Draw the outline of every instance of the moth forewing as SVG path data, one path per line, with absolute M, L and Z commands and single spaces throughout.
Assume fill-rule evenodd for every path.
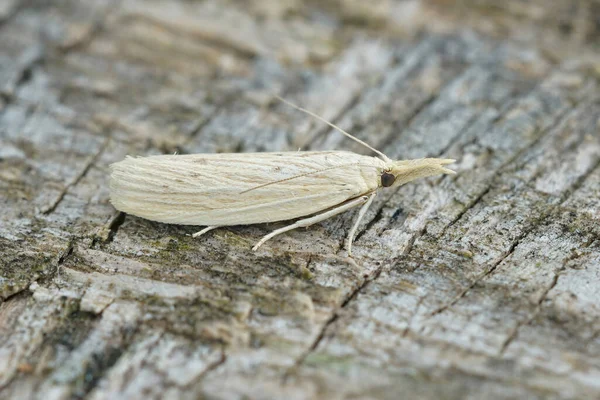
M 112 165 L 111 188 L 111 202 L 119 210 L 154 221 L 187 225 L 201 225 L 216 226 L 241 225 L 289 220 L 317 213 L 377 189 L 379 185 L 379 174 L 385 167 L 385 163 L 377 158 L 340 151 L 326 152 L 302 152 L 178 155 L 154 156 L 139 158 L 129 157 L 118 163 Z

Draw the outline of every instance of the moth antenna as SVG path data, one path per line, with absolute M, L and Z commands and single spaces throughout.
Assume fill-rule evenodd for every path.
M 385 155 L 368 144 L 352 135 L 336 125 L 328 121 L 322 117 L 308 110 L 294 104 L 288 101 L 277 95 L 274 95 L 277 99 L 288 105 L 317 119 L 325 123 L 347 137 L 357 142 L 379 155 L 383 160 L 387 162 L 393 161 Z

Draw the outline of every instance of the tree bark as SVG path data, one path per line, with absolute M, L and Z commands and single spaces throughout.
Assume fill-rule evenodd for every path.
M 416 398 L 600 398 L 600 58 L 599 1 L 514 1 L 471 0 L 461 1 L 274 1 L 45 1 L 4 0 L 0 5 L 0 397 L 57 399 L 176 398 L 255 399 Z M 457 159 L 455 175 L 422 180 L 378 195 L 359 231 L 350 259 L 342 247 L 356 212 L 274 238 L 255 253 L 249 249 L 263 235 L 282 224 L 229 227 L 192 240 L 196 227 L 160 224 L 116 212 L 108 200 L 108 165 L 132 154 L 344 149 L 369 154 L 335 131 L 273 99 L 274 92 L 325 117 L 397 160 L 430 156 Z

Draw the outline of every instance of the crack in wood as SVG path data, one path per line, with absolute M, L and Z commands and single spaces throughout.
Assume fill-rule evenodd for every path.
M 395 121 L 392 127 L 397 129 L 400 125 L 404 125 L 404 129 L 398 134 L 392 129 L 387 137 L 384 137 L 383 141 L 378 145 L 379 149 L 382 151 L 393 143 L 401 137 L 403 132 L 409 129 L 415 120 L 419 115 L 439 98 L 439 94 L 444 88 L 449 86 L 451 83 L 450 81 L 447 85 L 440 89 L 439 93 L 433 93 L 428 96 L 413 109 L 410 114 L 406 117 L 405 121 Z M 453 77 L 455 77 L 459 74 L 457 74 Z
M 354 242 L 356 242 L 365 234 L 371 230 L 373 226 L 377 224 L 383 217 L 383 213 L 385 206 L 386 202 L 390 200 L 391 196 L 387 196 L 389 197 L 384 201 L 382 206 L 378 207 L 377 206 L 377 211 L 375 215 L 371 220 L 367 222 L 364 228 L 365 229 L 360 229 L 356 234 L 354 240 Z
M 59 253 L 58 259 L 54 265 L 54 269 L 50 265 L 48 273 L 43 272 L 39 275 L 34 275 L 32 279 L 16 291 L 5 297 L 0 297 L 0 305 L 21 293 L 29 289 L 30 285 L 35 282 L 39 282 L 52 281 L 54 275 L 57 274 L 60 267 L 72 254 L 74 250 L 75 245 L 75 241 L 71 240 L 68 244 L 66 249 Z
M 4 103 L 2 110 L 6 109 L 6 106 L 14 102 L 16 94 L 20 87 L 31 81 L 33 74 L 33 69 L 44 62 L 45 56 L 45 50 L 40 46 L 30 49 L 31 54 L 27 54 L 28 61 L 27 59 L 23 65 L 21 65 L 21 69 L 15 80 L 13 85 L 8 87 L 9 91 L 3 90 L 5 89 L 0 90 L 0 96 Z
M 74 250 L 75 245 L 75 241 L 71 241 L 68 246 L 59 257 L 57 264 L 57 266 L 61 266 L 72 254 Z
M 513 253 L 520 242 L 525 237 L 535 228 L 530 226 L 530 229 L 524 230 L 519 236 L 511 245 L 508 250 L 504 253 L 486 269 L 483 273 L 479 275 L 468 285 L 455 296 L 451 301 L 429 313 L 426 317 L 430 318 L 443 312 L 454 305 L 464 297 L 465 297 L 467 293 L 484 279 L 493 273 L 501 263 Z
M 323 325 L 315 339 L 304 353 L 295 361 L 294 365 L 287 370 L 282 377 L 282 381 L 285 383 L 290 377 L 304 362 L 311 353 L 315 351 L 324 338 L 327 331 L 332 324 L 339 318 L 339 314 L 342 309 L 346 307 L 349 302 L 358 295 L 358 294 L 368 283 L 369 278 L 367 276 L 360 285 L 357 286 L 342 303 L 339 307 L 336 307 L 331 315 Z M 382 265 L 376 269 L 372 275 L 379 276 L 382 270 Z
M 127 214 L 123 212 L 116 212 L 107 224 L 102 227 L 99 234 L 93 234 L 92 241 L 89 247 L 94 249 L 98 243 L 107 244 L 112 242 L 118 231 L 125 221 Z
M 494 185 L 491 182 L 484 190 L 477 194 L 475 198 L 466 205 L 453 219 L 444 227 L 439 236 L 442 237 L 446 234 L 447 230 L 453 226 L 459 221 L 460 221 L 465 214 L 470 210 L 476 207 L 482 200 L 491 190 Z
M 121 358 L 129 349 L 134 338 L 140 331 L 140 326 L 138 323 L 132 330 L 126 326 L 122 325 L 118 327 L 118 332 L 116 332 L 120 337 L 121 343 L 117 346 L 107 346 L 108 352 L 104 352 L 100 354 L 96 352 L 92 353 L 89 363 L 85 366 L 86 370 L 84 374 L 85 379 L 82 383 L 83 387 L 81 392 L 73 393 L 74 397 L 80 398 L 84 398 L 93 390 L 97 388 L 97 384 L 105 375 Z M 104 313 L 104 309 L 100 314 Z
M 123 224 L 125 222 L 126 216 L 127 214 L 123 212 L 118 212 L 118 214 L 113 219 L 110 223 L 108 227 L 109 229 L 109 234 L 106 239 L 104 243 L 109 243 L 113 241 L 119 229 Z
M 594 174 L 597 169 L 600 169 L 600 156 L 594 165 L 587 171 L 579 177 L 567 191 L 560 203 L 561 206 L 568 201 L 571 196 L 580 188 L 582 187 L 585 182 L 590 176 Z
M 294 375 L 305 361 L 310 354 L 315 351 L 325 336 L 325 334 L 328 329 L 339 317 L 338 313 L 341 307 L 335 310 L 328 320 L 324 323 L 315 339 L 311 344 L 307 350 L 298 357 L 292 366 L 287 369 L 282 376 L 281 380 L 282 384 L 287 383 L 290 378 Z
M 221 347 L 220 351 L 220 355 L 218 359 L 212 362 L 208 363 L 206 368 L 192 381 L 183 385 L 179 385 L 174 381 L 169 376 L 163 369 L 159 368 L 154 364 L 150 362 L 149 363 L 145 357 L 140 364 L 140 369 L 142 370 L 146 368 L 159 376 L 162 381 L 161 385 L 167 390 L 171 388 L 175 388 L 179 390 L 192 390 L 194 386 L 201 382 L 206 375 L 217 368 L 225 362 L 227 358 L 223 349 Z M 152 343 L 152 347 L 148 349 L 151 351 L 153 347 L 158 347 L 160 342 L 165 336 L 166 332 L 163 331 Z M 124 379 L 120 389 L 122 392 L 126 390 L 125 384 L 130 382 L 132 379 Z M 126 371 L 131 375 L 131 370 Z
M 153 26 L 156 30 L 161 31 L 168 32 L 174 35 L 184 37 L 188 35 L 193 38 L 206 44 L 227 52 L 236 57 L 242 60 L 252 61 L 257 57 L 261 55 L 260 50 L 252 48 L 252 46 L 242 46 L 241 43 L 234 40 L 230 40 L 226 35 L 215 35 L 214 32 L 207 31 L 203 32 L 201 30 L 202 25 L 198 26 L 198 29 L 194 30 L 185 29 L 185 27 L 167 23 L 160 19 L 150 14 L 146 15 L 139 13 L 132 13 L 128 14 L 124 14 L 120 22 L 124 24 L 130 24 L 134 25 L 138 20 Z
M 328 330 L 340 316 L 340 312 L 357 297 L 368 284 L 378 278 L 384 269 L 385 264 L 381 263 L 372 273 L 365 278 L 363 280 L 344 300 L 339 307 L 336 307 L 332 314 L 322 326 L 315 339 L 306 351 L 298 357 L 292 367 L 288 368 L 282 377 L 282 382 L 285 383 L 300 367 L 304 362 L 308 356 L 316 350 L 324 338 Z M 335 334 L 335 331 L 331 333 L 332 338 Z
M 543 291 L 542 295 L 538 301 L 534 310 L 530 317 L 518 322 L 511 331 L 500 347 L 498 352 L 498 356 L 502 356 L 510 344 L 517 338 L 520 328 L 527 325 L 533 321 L 537 317 L 541 311 L 542 305 L 550 291 L 555 287 L 558 282 L 560 272 L 564 271 L 564 265 L 557 271 L 555 271 L 552 281 L 548 287 Z
M 489 183 L 475 198 L 473 201 L 469 202 L 465 208 L 459 212 L 455 218 L 446 226 L 444 227 L 439 236 L 443 237 L 448 229 L 457 223 L 467 212 L 478 204 L 491 190 L 495 186 L 496 181 L 509 166 L 519 159 L 525 153 L 539 144 L 545 136 L 551 133 L 554 128 L 569 117 L 569 110 L 565 109 L 554 117 L 553 121 L 543 129 L 538 129 L 539 134 L 537 134 L 534 140 L 526 146 L 518 151 L 498 168 L 494 172 L 488 181 Z M 518 104 L 519 101 L 533 93 L 538 86 L 537 86 L 526 94 L 526 95 L 512 101 L 510 108 L 508 105 L 498 116 L 492 123 L 497 123 L 502 120 L 502 116 L 509 112 L 511 108 Z M 530 181 L 532 181 L 543 172 L 540 170 L 531 177 Z
M 330 317 L 321 328 L 317 336 L 307 351 L 300 356 L 296 361 L 293 367 L 288 369 L 283 376 L 283 380 L 284 382 L 303 364 L 306 359 L 319 345 L 325 336 L 326 332 L 333 323 L 338 319 L 340 311 L 345 308 L 372 282 L 373 282 L 380 276 L 384 269 L 385 265 L 381 264 L 356 287 L 342 303 L 341 306 L 336 308 Z M 403 254 L 404 255 L 409 253 L 418 237 L 422 236 L 425 233 L 426 229 L 424 228 L 411 237 Z M 397 264 L 397 258 L 391 261 L 388 265 L 393 266 Z M 336 333 L 334 332 L 332 336 Z
M 189 145 L 194 139 L 200 135 L 203 129 L 207 126 L 219 115 L 220 111 L 233 101 L 236 98 L 232 95 L 228 95 L 226 94 L 223 100 L 214 105 L 214 109 L 204 118 L 198 121 L 196 126 L 192 129 L 190 133 L 182 145 L 182 147 Z M 183 152 L 183 148 L 178 148 L 181 154 L 188 154 L 185 152 Z
M 178 388 L 186 390 L 190 390 L 196 385 L 201 382 L 204 378 L 222 365 L 227 361 L 227 355 L 223 348 L 221 348 L 220 353 L 220 358 L 208 364 L 204 371 L 202 371 L 194 381 L 186 385 L 182 386 L 175 386 Z
M 55 282 L 59 287 L 60 285 L 54 279 L 60 277 L 60 268 L 74 252 L 75 248 L 77 244 L 76 240 L 72 239 L 69 243 L 66 249 L 61 253 L 54 269 L 47 277 L 44 281 L 51 282 Z
M 510 332 L 507 337 L 503 342 L 498 352 L 498 356 L 502 356 L 511 343 L 518 337 L 518 333 L 521 327 L 526 326 L 533 322 L 541 312 L 544 301 L 546 300 L 550 292 L 555 288 L 562 273 L 566 270 L 568 263 L 582 256 L 578 251 L 578 249 L 574 249 L 568 257 L 563 262 L 561 266 L 554 271 L 554 275 L 551 282 L 546 289 L 542 292 L 542 294 L 536 303 L 534 310 L 529 317 L 519 321 Z M 596 240 L 592 238 L 582 247 L 588 247 Z
M 485 188 L 456 215 L 443 229 L 438 237 L 443 237 L 446 233 L 448 229 L 455 225 L 458 222 L 466 215 L 468 211 L 476 207 L 491 190 L 495 185 L 497 180 L 503 173 L 506 168 L 517 160 L 524 153 L 537 145 L 545 135 L 549 133 L 553 124 L 546 130 L 541 130 L 541 132 L 546 132 L 539 135 L 527 146 L 518 151 L 514 156 L 510 158 L 498 168 L 493 173 L 487 181 L 488 183 Z M 534 176 L 531 180 L 535 179 L 535 174 Z M 561 116 L 565 114 L 564 113 L 559 115 Z M 557 119 L 560 118 L 558 115 Z
M 69 189 L 77 185 L 86 175 L 101 155 L 105 150 L 110 140 L 110 136 L 108 136 L 100 147 L 96 153 L 89 157 L 82 170 L 68 183 L 62 189 L 59 194 L 54 200 L 54 201 L 40 210 L 41 213 L 47 215 L 53 213 L 62 201 L 67 193 L 68 193 Z
M 428 314 L 428 317 L 432 317 L 446 310 L 457 303 L 461 299 L 474 287 L 481 281 L 494 272 L 504 259 L 514 252 L 516 248 L 525 237 L 535 229 L 559 207 L 559 205 L 550 206 L 546 211 L 537 216 L 532 218 L 533 222 L 530 226 L 521 233 L 511 245 L 506 253 L 486 271 L 478 276 L 472 283 L 465 288 L 451 301 Z M 574 191 L 581 186 L 586 179 L 595 171 L 595 169 L 600 167 L 600 157 L 596 164 L 574 182 L 571 186 L 560 198 L 560 204 L 563 204 Z M 507 339 L 508 343 L 503 344 L 502 349 L 506 348 L 514 338 L 512 339 Z M 516 336 L 516 331 L 513 336 Z M 503 349 L 501 353 L 505 351 Z
M 0 304 L 8 302 L 16 298 L 22 293 L 28 290 L 30 284 L 34 282 L 33 280 L 32 282 L 27 285 L 26 285 L 11 293 L 5 297 L 0 296 Z

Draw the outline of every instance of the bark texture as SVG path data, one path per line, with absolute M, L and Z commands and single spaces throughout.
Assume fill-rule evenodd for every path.
M 60 1 L 1 0 L 0 5 L 0 398 L 72 399 L 167 398 L 255 399 L 538 398 L 600 398 L 600 1 L 490 0 L 348 0 Z M 108 202 L 108 165 L 130 154 L 339 149 L 366 152 L 334 131 L 272 99 L 274 92 L 323 116 L 396 159 L 436 156 L 456 158 L 458 175 L 420 181 L 379 195 L 361 227 L 351 260 L 341 248 L 355 213 L 351 212 L 305 230 L 290 231 L 251 253 L 252 244 L 278 224 L 218 229 L 197 240 L 189 236 L 197 228 L 160 224 L 117 213 Z

